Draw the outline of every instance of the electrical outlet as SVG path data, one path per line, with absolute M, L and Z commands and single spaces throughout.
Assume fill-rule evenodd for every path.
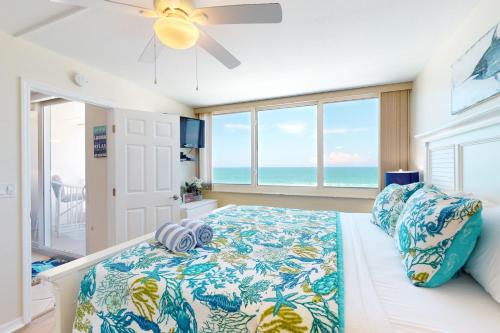
M 4 198 L 15 197 L 15 185 L 13 184 L 0 184 L 0 198 Z

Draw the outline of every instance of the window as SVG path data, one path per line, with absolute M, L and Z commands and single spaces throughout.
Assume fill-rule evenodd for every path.
M 330 196 L 373 198 L 378 193 L 379 181 L 379 122 L 380 112 L 379 101 L 375 93 L 369 97 L 339 101 L 323 99 L 313 102 L 304 100 L 301 104 L 283 105 L 272 107 L 256 104 L 249 106 L 250 111 L 235 113 L 212 113 L 212 138 L 211 142 L 212 165 L 204 165 L 203 170 L 209 171 L 211 166 L 213 191 Z
M 317 142 L 316 138 L 317 128 L 317 105 L 265 110 L 258 111 L 258 185 L 315 186 L 317 186 Z
M 324 163 L 324 185 L 339 187 L 378 187 L 378 143 L 379 103 L 377 98 L 325 103 L 323 107 L 324 113 L 323 117 Z
M 214 115 L 212 119 L 212 182 L 215 184 L 235 184 L 248 185 L 252 183 L 251 170 L 251 112 L 236 113 L 219 115 Z

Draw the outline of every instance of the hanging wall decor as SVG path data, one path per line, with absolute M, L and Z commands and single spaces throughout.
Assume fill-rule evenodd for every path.
M 95 126 L 93 129 L 93 133 L 94 153 L 94 157 L 97 158 L 103 157 L 107 157 L 107 127 L 104 125 L 100 126 Z
M 499 23 L 478 40 L 469 50 L 452 65 L 452 102 L 451 113 L 456 114 L 472 107 L 491 98 L 500 94 L 500 23 Z

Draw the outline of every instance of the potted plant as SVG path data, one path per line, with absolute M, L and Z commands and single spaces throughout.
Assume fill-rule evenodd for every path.
M 195 201 L 199 201 L 203 199 L 203 196 L 202 192 L 208 188 L 207 184 L 202 180 L 196 177 L 194 177 L 189 180 L 185 182 L 185 183 L 181 188 L 182 195 L 184 204 Z

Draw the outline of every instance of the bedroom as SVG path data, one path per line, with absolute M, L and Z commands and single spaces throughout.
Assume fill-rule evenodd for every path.
M 1 240 L 5 257 L 1 272 L 0 331 L 55 332 L 72 331 L 81 279 L 97 264 L 96 286 L 106 279 L 105 260 L 153 238 L 152 233 L 164 223 L 186 217 L 199 219 L 213 225 L 214 243 L 190 251 L 190 256 L 205 255 L 221 266 L 202 272 L 186 263 L 154 273 L 154 262 L 134 275 L 149 270 L 147 284 L 175 273 L 186 285 L 179 296 L 190 301 L 198 324 L 190 330 L 224 331 L 206 316 L 235 314 L 248 325 L 235 331 L 263 331 L 266 324 L 287 316 L 300 332 L 323 327 L 325 331 L 374 332 L 495 332 L 500 318 L 497 265 L 483 262 L 480 271 L 473 268 L 477 255 L 494 256 L 499 247 L 487 235 L 496 235 L 494 206 L 500 204 L 498 170 L 499 129 L 498 32 L 500 5 L 496 0 L 429 1 L 411 2 L 391 1 L 281 1 L 265 6 L 269 1 L 194 1 L 195 10 L 182 41 L 198 45 L 173 45 L 155 25 L 157 18 L 173 10 L 168 5 L 155 12 L 153 1 L 129 0 L 126 7 L 109 1 L 23 1 L 3 2 L 0 13 L 0 83 L 3 105 L 1 116 L 2 160 L 0 167 L 0 211 L 5 222 Z M 110 182 L 104 192 L 111 204 L 104 208 L 105 222 L 93 231 L 87 228 L 87 240 L 103 239 L 99 251 L 40 274 L 40 279 L 55 286 L 55 308 L 34 319 L 31 312 L 31 258 L 28 121 L 31 91 L 108 108 L 113 114 L 106 126 Z M 395 217 L 387 234 L 369 221 L 388 179 L 411 175 L 401 171 L 415 171 L 420 180 L 468 203 L 482 202 L 482 236 L 467 242 L 470 253 L 460 255 L 460 276 L 434 288 L 422 287 L 430 272 L 408 272 L 400 253 L 416 251 L 401 247 L 399 231 L 404 230 L 404 216 Z M 163 331 L 182 330 L 172 315 L 145 312 L 131 300 L 124 308 L 131 312 L 123 319 L 131 331 L 148 331 L 133 318 L 143 317 Z M 208 280 L 245 253 L 253 280 L 219 288 Z M 204 144 L 181 147 L 180 117 L 204 120 Z M 275 274 L 253 271 L 253 255 L 262 247 L 283 261 Z M 181 203 L 198 198 L 195 183 L 186 197 L 180 187 L 196 176 L 208 184 L 201 201 Z M 238 242 L 231 226 L 225 224 L 235 213 L 240 223 L 249 221 L 246 241 Z M 98 287 L 88 303 L 110 316 L 118 314 L 96 299 L 104 296 Z M 334 219 L 340 227 L 334 250 L 322 241 L 338 231 L 326 222 Z M 104 331 L 101 325 L 111 319 L 85 314 L 95 331 Z M 429 309 L 416 306 L 420 303 L 432 303 L 443 312 L 441 316 L 428 316 Z M 165 256 L 165 264 L 180 257 L 162 247 L 150 249 Z M 323 302 L 326 322 L 313 321 L 317 304 Z M 262 236 L 276 246 L 282 236 L 284 251 L 271 252 Z M 175 19 L 191 14 L 184 1 L 172 3 L 183 8 Z M 252 287 L 266 289 L 251 299 L 243 291 Z M 226 5 L 258 4 L 240 12 Z M 226 300 L 226 310 L 210 301 L 211 297 Z M 245 210 L 247 206 L 276 207 L 254 212 Z M 285 228 L 281 215 L 298 223 Z M 314 228 L 295 229 L 307 221 L 316 223 Z M 165 138 L 160 144 L 146 135 Z M 166 287 L 158 282 L 159 298 Z M 305 239 L 307 233 L 316 234 L 315 240 Z M 421 197 L 408 194 L 410 203 Z M 232 241 L 220 241 L 225 232 Z M 141 195 L 142 188 L 157 188 Z M 310 269 L 319 272 L 300 275 Z M 136 134 L 127 138 L 125 130 Z M 397 209 L 410 210 L 411 204 Z

